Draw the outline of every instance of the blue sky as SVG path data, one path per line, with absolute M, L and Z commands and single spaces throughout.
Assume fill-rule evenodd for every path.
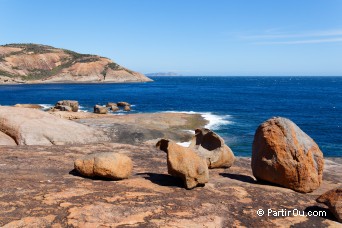
M 269 0 L 210 0 L 121 0 L 83 1 L 23 0 L 0 0 L 0 44 L 13 43 L 39 43 L 72 50 L 83 53 L 96 54 L 108 57 L 129 68 L 143 73 L 172 71 L 185 75 L 337 75 L 342 75 L 342 0 L 285 0 L 281 1 Z

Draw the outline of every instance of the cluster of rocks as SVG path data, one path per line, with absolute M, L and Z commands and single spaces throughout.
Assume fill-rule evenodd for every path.
M 131 104 L 130 104 L 126 102 L 120 102 L 116 103 L 112 102 L 109 102 L 105 105 L 107 106 L 95 105 L 94 108 L 94 113 L 101 114 L 107 114 L 109 110 L 113 112 L 119 111 L 121 109 L 118 107 L 122 107 L 123 109 L 123 111 L 131 111 Z
M 205 128 L 195 130 L 195 135 L 192 139 L 189 147 L 183 147 L 172 141 L 167 139 L 161 139 L 156 146 L 161 150 L 167 153 L 167 159 L 168 173 L 173 176 L 179 177 L 183 180 L 186 187 L 188 189 L 203 185 L 209 181 L 209 169 L 216 168 L 229 168 L 234 164 L 235 157 L 231 149 L 227 146 L 222 138 L 214 132 Z
M 96 105 L 94 107 L 94 113 L 101 114 L 107 114 L 109 110 L 110 111 L 114 112 L 119 111 L 121 106 L 123 111 L 131 111 L 131 106 L 132 105 L 127 102 L 120 102 L 116 103 L 112 102 L 107 102 L 106 106 Z M 52 111 L 52 112 L 56 111 L 77 112 L 79 111 L 79 102 L 75 100 L 61 100 L 56 103 L 54 107 L 53 107 L 48 111 Z M 43 109 L 43 106 L 35 104 L 17 104 L 13 106 L 15 107 L 26 108 L 39 109 Z
M 78 101 L 72 100 L 61 100 L 63 101 L 58 101 L 55 105 L 53 109 L 55 109 L 61 111 L 78 112 L 79 108 L 79 104 Z
M 259 126 L 256 131 L 253 142 L 251 166 L 253 174 L 257 180 L 262 181 L 292 189 L 297 192 L 306 193 L 312 192 L 321 185 L 323 172 L 324 162 L 323 154 L 316 143 L 294 123 L 288 119 L 280 117 L 275 117 L 266 121 Z M 169 174 L 182 179 L 186 188 L 191 189 L 195 187 L 205 185 L 209 180 L 209 169 L 218 168 L 228 168 L 233 165 L 235 158 L 234 154 L 221 137 L 214 132 L 208 129 L 203 128 L 195 130 L 195 135 L 192 139 L 189 147 L 185 147 L 181 146 L 169 139 L 160 139 L 156 145 L 159 149 L 167 153 L 167 166 Z M 75 168 L 83 175 L 90 177 L 96 176 L 114 179 L 120 179 L 127 178 L 131 175 L 132 169 L 132 162 L 127 156 L 110 153 L 91 155 L 75 162 Z M 341 221 L 342 211 L 342 189 L 338 188 L 330 191 L 317 198 L 317 202 L 326 204 L 339 221 Z

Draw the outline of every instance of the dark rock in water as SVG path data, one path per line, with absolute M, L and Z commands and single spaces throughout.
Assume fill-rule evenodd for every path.
M 252 165 L 253 175 L 258 179 L 267 181 L 273 183 L 304 193 L 311 192 L 319 187 L 322 182 L 322 178 L 324 162 L 323 154 L 316 143 L 294 123 L 288 119 L 279 117 L 275 117 L 268 120 L 259 126 L 255 133 L 253 145 L 252 158 Z
M 105 107 L 99 105 L 95 105 L 94 108 L 94 113 L 101 114 L 107 114 L 108 113 L 108 109 Z
M 158 142 L 156 146 L 161 150 L 167 153 L 167 159 L 168 173 L 173 176 L 181 178 L 184 182 L 187 189 L 191 189 L 199 185 L 203 185 L 208 182 L 209 178 L 209 174 L 207 165 L 205 159 L 197 155 L 193 150 L 189 148 L 183 147 L 174 142 L 164 139 L 163 139 Z
M 100 177 L 107 178 L 115 180 L 126 179 L 130 177 L 132 172 L 133 166 L 132 161 L 127 155 L 110 152 L 101 152 L 103 153 L 90 154 L 76 160 L 74 166 L 77 171 L 84 176 L 89 177 Z
M 341 187 L 339 188 L 333 189 L 323 194 L 315 200 L 318 201 L 316 202 L 322 203 L 328 206 L 330 211 L 331 211 L 340 223 L 342 223 L 342 189 Z
M 66 111 L 67 110 L 62 110 L 61 109 L 65 109 L 64 105 L 65 106 L 69 106 L 71 109 L 71 111 L 76 112 L 79 110 L 79 105 L 78 101 L 70 100 L 61 100 L 63 101 L 58 101 L 55 106 L 56 109 L 59 109 L 62 111 Z
M 195 130 L 195 135 L 193 138 L 189 147 L 195 150 L 197 154 L 205 158 L 207 162 L 209 168 L 226 168 L 231 167 L 234 162 L 235 157 L 231 149 L 227 146 L 222 138 L 214 132 L 205 128 Z
M 132 105 L 127 102 L 119 102 L 118 101 L 117 106 L 122 107 L 126 106 L 130 106 Z

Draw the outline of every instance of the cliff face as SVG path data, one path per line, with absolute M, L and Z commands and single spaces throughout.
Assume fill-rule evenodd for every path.
M 0 46 L 0 83 L 38 83 L 61 82 L 142 82 L 153 81 L 140 73 L 132 71 L 119 65 L 111 60 L 107 58 L 95 55 L 81 54 L 68 50 L 55 48 L 50 46 L 33 44 L 9 44 Z

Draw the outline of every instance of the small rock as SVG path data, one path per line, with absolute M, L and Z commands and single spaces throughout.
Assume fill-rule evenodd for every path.
M 114 112 L 121 110 L 118 108 L 119 107 L 115 105 L 114 107 L 114 105 L 109 108 Z
M 208 182 L 209 178 L 209 173 L 207 164 L 205 159 L 197 155 L 193 150 L 189 148 L 183 147 L 174 142 L 165 139 L 161 139 L 156 146 L 161 150 L 167 153 L 167 157 L 168 173 L 173 176 L 181 178 L 184 182 L 187 189 L 191 189 L 199 185 L 203 185 Z
M 108 102 L 106 105 L 106 107 L 110 107 L 109 108 L 113 106 L 117 106 L 117 104 L 113 102 Z
M 79 106 L 79 105 L 78 101 L 72 100 L 61 100 L 63 101 L 58 101 L 55 106 L 56 109 L 60 109 L 58 107 L 68 106 L 71 107 L 72 111 L 74 112 L 78 112 Z
M 195 130 L 195 135 L 192 139 L 191 143 L 189 147 L 190 148 L 194 149 L 195 152 L 206 159 L 208 167 L 211 168 L 227 168 L 231 167 L 234 162 L 235 157 L 231 149 L 227 146 L 222 138 L 214 132 L 205 128 Z
M 274 117 L 261 124 L 256 131 L 254 138 L 252 152 L 252 163 L 251 163 L 253 174 L 257 179 L 267 181 L 273 183 L 304 193 L 311 192 L 319 187 L 322 182 L 323 169 L 324 163 L 323 154 L 316 143 L 294 123 L 289 119 L 278 117 Z
M 55 108 L 56 109 L 60 111 L 65 111 L 72 112 L 72 108 L 70 106 L 62 105 L 56 105 Z
M 131 111 L 131 110 L 130 106 L 124 106 L 124 111 Z
M 326 192 L 316 199 L 317 202 L 322 203 L 328 206 L 330 211 L 331 211 L 340 223 L 342 223 L 342 188 L 337 188 Z
M 95 105 L 94 108 L 94 113 L 101 114 L 107 114 L 108 113 L 108 109 L 105 107 L 99 105 Z
M 117 105 L 118 106 L 120 107 L 131 106 L 128 102 L 118 102 Z
M 84 176 L 89 177 L 100 177 L 107 178 L 115 180 L 126 179 L 131 175 L 133 167 L 132 161 L 127 155 L 110 152 L 104 152 L 100 153 L 87 155 L 82 158 L 75 160 L 74 166 L 77 171 Z

